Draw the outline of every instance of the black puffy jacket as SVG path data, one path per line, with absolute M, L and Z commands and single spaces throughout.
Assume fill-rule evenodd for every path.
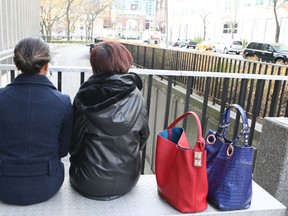
M 82 84 L 74 100 L 74 127 L 72 144 L 70 150 L 70 161 L 71 165 L 69 171 L 71 184 L 79 193 L 92 199 L 109 200 L 116 198 L 128 192 L 134 187 L 138 180 L 140 175 L 141 157 L 140 151 L 144 146 L 149 134 L 147 108 L 139 88 L 142 89 L 142 81 L 135 73 L 119 74 L 104 73 L 91 76 L 86 82 Z

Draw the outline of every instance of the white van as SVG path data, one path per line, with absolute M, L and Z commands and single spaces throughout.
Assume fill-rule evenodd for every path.
M 237 40 L 225 40 L 227 41 L 222 41 L 219 43 L 213 44 L 213 48 L 212 49 L 213 52 L 221 52 L 226 54 L 230 53 L 234 53 L 238 55 L 242 52 L 243 46 L 241 41 Z

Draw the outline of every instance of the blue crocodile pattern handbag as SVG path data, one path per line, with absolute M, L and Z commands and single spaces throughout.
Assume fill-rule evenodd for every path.
M 249 133 L 249 129 L 248 120 L 245 112 L 242 107 L 237 104 L 232 104 L 226 108 L 222 116 L 220 125 L 218 131 L 209 130 L 205 140 L 205 148 L 207 152 L 207 163 L 208 185 L 208 200 L 217 206 L 220 210 L 236 210 L 249 208 L 251 203 L 252 195 L 252 173 L 253 155 L 254 149 L 248 145 Z M 242 119 L 242 129 L 233 141 L 226 138 L 226 134 L 230 123 L 230 112 L 232 108 L 236 108 L 240 112 Z M 243 145 L 240 145 L 238 141 L 243 136 L 244 138 Z

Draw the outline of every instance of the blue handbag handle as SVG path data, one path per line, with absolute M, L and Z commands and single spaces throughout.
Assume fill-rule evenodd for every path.
M 221 135 L 219 136 L 225 137 L 229 127 L 230 121 L 230 112 L 231 108 L 236 108 L 239 112 L 242 118 L 242 127 L 241 131 L 232 142 L 233 145 L 235 145 L 238 140 L 243 136 L 244 136 L 244 146 L 247 147 L 248 147 L 248 143 L 249 133 L 250 132 L 248 123 L 248 119 L 246 113 L 242 107 L 240 105 L 236 104 L 231 104 L 225 109 L 221 119 L 221 123 L 220 123 L 218 131 L 217 130 L 216 135 Z

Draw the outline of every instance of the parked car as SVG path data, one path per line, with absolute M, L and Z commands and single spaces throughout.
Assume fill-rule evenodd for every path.
M 186 46 L 186 41 L 177 41 L 171 46 L 176 47 L 180 47 L 181 48 Z
M 238 40 L 224 40 L 219 43 L 215 43 L 212 50 L 215 52 L 221 52 L 226 54 L 230 53 L 234 53 L 238 55 L 239 55 L 243 48 L 242 42 Z
M 288 61 L 288 46 L 283 44 L 277 43 L 268 43 L 250 42 L 243 51 L 243 58 L 247 59 L 250 58 L 256 57 L 261 61 L 271 62 L 281 64 L 287 63 Z
M 214 42 L 210 41 L 204 41 L 200 42 L 200 43 L 196 45 L 196 49 L 199 50 L 203 50 L 207 51 L 208 50 L 212 50 Z
M 190 40 L 188 40 L 185 45 L 186 49 L 187 48 L 193 47 L 191 48 L 195 49 L 197 45 L 197 42 Z

